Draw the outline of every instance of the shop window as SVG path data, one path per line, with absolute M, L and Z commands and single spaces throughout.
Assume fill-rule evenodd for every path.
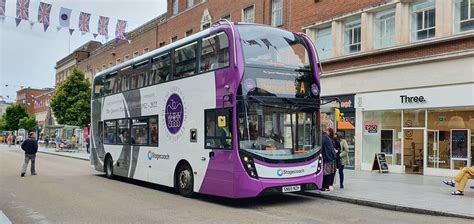
M 130 142 L 130 135 L 129 133 L 130 129 L 129 120 L 127 119 L 122 119 L 117 121 L 118 131 L 118 132 L 117 144 L 129 144 Z
M 332 27 L 328 27 L 326 28 L 322 28 L 315 31 L 315 35 L 316 41 L 315 43 L 317 48 L 317 52 L 320 60 L 330 59 L 332 52 L 332 43 L 333 45 L 332 38 Z
M 116 121 L 105 121 L 104 124 L 104 134 L 105 144 L 116 144 Z
M 435 5 L 435 0 L 427 0 L 423 1 L 419 1 L 412 5 L 412 40 L 421 40 L 435 37 L 435 25 L 436 21 L 435 20 L 436 16 Z
M 180 78 L 192 75 L 195 73 L 196 67 L 196 50 L 197 42 L 195 42 L 179 48 L 175 50 L 174 59 L 175 70 L 173 78 Z
M 131 143 L 135 145 L 147 145 L 148 143 L 148 119 L 146 118 L 135 118 L 137 119 L 132 119 L 131 138 Z
M 404 128 L 421 127 L 425 127 L 425 111 L 424 109 L 420 109 L 418 110 L 404 110 L 403 113 L 403 124 Z
M 455 22 L 456 22 L 455 26 L 456 32 L 462 32 L 467 31 L 474 30 L 474 0 L 456 0 L 455 3 Z
M 149 121 L 150 139 L 150 145 L 154 146 L 158 146 L 158 117 L 151 117 L 150 119 L 149 117 Z
M 283 25 L 283 0 L 272 0 L 272 26 L 278 27 L 279 26 Z
M 374 27 L 375 37 L 374 36 L 375 42 L 375 48 L 382 48 L 389 47 L 394 45 L 395 33 L 395 11 L 393 10 L 390 10 L 386 11 L 380 12 L 375 15 Z
M 359 52 L 361 51 L 361 24 L 360 20 L 356 20 L 354 21 L 348 22 L 345 24 L 344 37 L 344 43 L 345 53 L 348 54 Z
M 205 148 L 210 149 L 230 149 L 232 145 L 232 138 L 231 129 L 232 131 L 231 122 L 232 122 L 231 117 L 231 109 L 227 108 L 223 109 L 213 109 L 205 110 Z
M 221 68 L 229 66 L 229 42 L 226 33 L 218 33 L 220 34 L 213 35 L 202 40 L 201 55 L 201 61 L 200 65 L 201 65 L 200 71 L 203 72 L 207 71 Z
M 253 5 L 244 9 L 243 10 L 243 22 L 249 23 L 253 23 L 255 22 L 254 13 L 254 7 Z

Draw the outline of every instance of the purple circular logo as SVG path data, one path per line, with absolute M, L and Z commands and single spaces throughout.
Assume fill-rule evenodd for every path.
M 66 14 L 62 14 L 61 17 L 62 20 L 68 20 L 68 15 Z
M 318 95 L 319 93 L 319 89 L 316 84 L 312 84 L 311 87 L 311 91 L 313 94 L 314 95 Z
M 165 112 L 166 125 L 169 132 L 174 135 L 178 133 L 182 126 L 184 117 L 184 111 L 183 104 L 181 99 L 178 94 L 173 93 L 168 99 L 166 103 Z

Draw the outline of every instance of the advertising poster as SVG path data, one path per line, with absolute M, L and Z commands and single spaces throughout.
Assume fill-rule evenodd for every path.
M 452 144 L 452 158 L 467 158 L 468 152 L 467 153 L 468 145 L 468 130 L 452 130 L 451 142 Z
M 363 125 L 364 131 L 364 135 L 369 136 L 375 136 L 380 134 L 380 129 L 379 122 L 376 120 L 366 120 Z

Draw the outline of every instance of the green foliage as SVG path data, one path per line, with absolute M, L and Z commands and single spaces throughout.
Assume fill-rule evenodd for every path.
M 32 117 L 25 117 L 19 120 L 19 127 L 24 129 L 28 131 L 27 132 L 35 131 L 35 130 L 37 126 L 37 122 L 35 117 L 31 116 Z
M 5 129 L 11 131 L 20 129 L 19 128 L 19 120 L 25 117 L 28 117 L 27 111 L 27 107 L 25 105 L 21 104 L 15 104 L 8 106 L 4 115 L 3 115 L 5 122 Z
M 6 126 L 7 126 L 5 117 L 4 115 L 0 117 L 0 132 L 3 131 L 7 130 Z
M 90 107 L 91 89 L 89 81 L 81 70 L 74 68 L 72 74 L 60 84 L 55 93 L 52 97 L 50 105 L 59 124 L 86 127 L 90 122 Z

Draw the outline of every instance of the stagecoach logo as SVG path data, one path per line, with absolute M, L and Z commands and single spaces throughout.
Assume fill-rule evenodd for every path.
M 168 159 L 170 158 L 169 154 L 156 154 L 156 153 L 152 151 L 148 151 L 148 158 L 149 160 L 156 159 L 156 160 L 163 159 Z
M 281 176 L 280 177 L 284 175 L 289 176 L 296 174 L 300 174 L 304 173 L 304 169 L 293 170 L 279 169 L 277 171 L 277 176 Z
M 167 97 L 165 97 L 166 101 L 165 106 L 163 112 L 164 116 L 163 117 L 163 121 L 166 125 L 167 131 L 168 129 L 167 135 L 172 140 L 177 140 L 182 134 L 183 127 L 186 117 L 185 113 L 186 107 L 184 103 L 184 98 L 182 98 L 183 95 L 179 88 L 175 87 L 170 92 Z

